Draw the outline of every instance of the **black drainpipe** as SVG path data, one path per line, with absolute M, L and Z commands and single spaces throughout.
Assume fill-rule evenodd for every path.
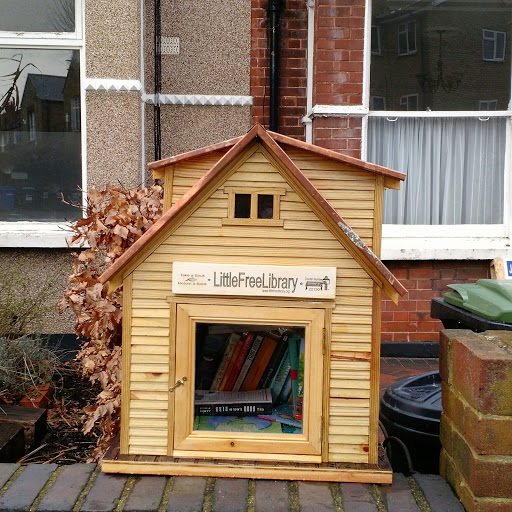
M 278 123 L 278 96 L 279 64 L 279 31 L 278 31 L 281 8 L 281 0 L 269 0 L 267 11 L 267 16 L 270 22 L 269 26 L 270 30 L 269 38 L 270 42 L 270 115 L 269 127 L 271 131 L 277 131 Z
M 154 95 L 155 99 L 154 106 L 154 117 L 153 121 L 154 129 L 154 159 L 156 161 L 161 159 L 161 116 L 160 99 L 162 75 L 161 68 L 161 9 L 160 0 L 155 0 L 154 5 Z

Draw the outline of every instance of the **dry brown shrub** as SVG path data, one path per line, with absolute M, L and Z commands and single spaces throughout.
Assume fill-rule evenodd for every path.
M 74 253 L 73 270 L 68 280 L 69 284 L 59 304 L 60 313 L 69 308 L 76 315 L 75 330 L 78 337 L 87 338 L 77 355 L 81 376 L 101 385 L 101 392 L 97 395 L 95 404 L 85 407 L 83 433 L 94 433 L 95 426 L 99 427 L 100 434 L 92 460 L 99 460 L 119 432 L 120 420 L 122 367 L 121 356 L 122 289 L 109 293 L 108 284 L 102 285 L 98 279 L 102 272 L 151 227 L 162 214 L 162 187 L 156 185 L 143 189 L 126 191 L 119 187 L 107 184 L 104 190 L 90 189 L 84 217 L 70 226 L 72 233 L 69 244 L 83 249 Z

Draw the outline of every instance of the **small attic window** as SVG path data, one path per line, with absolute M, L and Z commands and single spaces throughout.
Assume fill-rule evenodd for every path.
M 286 193 L 285 189 L 255 189 L 226 187 L 224 191 L 228 196 L 228 217 L 221 220 L 223 224 L 266 225 L 283 225 L 283 221 L 280 218 L 280 198 Z

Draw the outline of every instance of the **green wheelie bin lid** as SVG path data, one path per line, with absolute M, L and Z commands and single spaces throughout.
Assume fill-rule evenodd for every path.
M 454 291 L 444 294 L 444 300 L 448 303 L 470 311 L 475 314 L 491 320 L 508 323 L 512 323 L 512 280 L 503 280 L 481 279 L 475 283 L 467 284 L 452 284 L 448 286 Z

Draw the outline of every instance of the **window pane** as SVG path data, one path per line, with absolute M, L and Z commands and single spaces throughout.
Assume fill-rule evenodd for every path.
M 506 120 L 502 118 L 491 118 L 483 122 L 476 118 L 402 118 L 392 122 L 385 118 L 370 117 L 368 132 L 368 160 L 406 173 L 407 177 L 399 191 L 386 191 L 384 209 L 384 224 L 503 224 L 503 186 L 504 180 Z
M 235 194 L 235 218 L 250 218 L 251 200 L 251 194 Z
M 9 49 L 0 49 L 0 132 L 3 142 L 0 146 L 0 221 L 30 220 L 53 221 L 79 218 L 80 211 L 62 203 L 61 195 L 77 203 L 80 199 L 78 188 L 82 183 L 80 126 L 73 123 L 73 115 L 78 116 L 76 98 L 80 96 L 79 52 L 75 50 Z M 13 75 L 19 70 L 19 76 Z
M 258 212 L 257 217 L 263 219 L 273 219 L 273 203 L 274 199 L 273 195 L 269 195 L 260 194 L 258 197 Z
M 75 32 L 75 0 L 0 0 L 0 31 L 29 32 Z
M 370 95 L 385 97 L 387 110 L 400 110 L 400 97 L 418 92 L 418 110 L 477 110 L 478 100 L 488 97 L 498 99 L 497 110 L 507 110 L 510 98 L 511 74 L 510 38 L 512 6 L 509 2 L 498 0 L 447 0 L 434 2 L 430 0 L 373 0 L 372 13 L 372 25 L 379 27 L 380 37 L 380 55 L 372 57 Z

